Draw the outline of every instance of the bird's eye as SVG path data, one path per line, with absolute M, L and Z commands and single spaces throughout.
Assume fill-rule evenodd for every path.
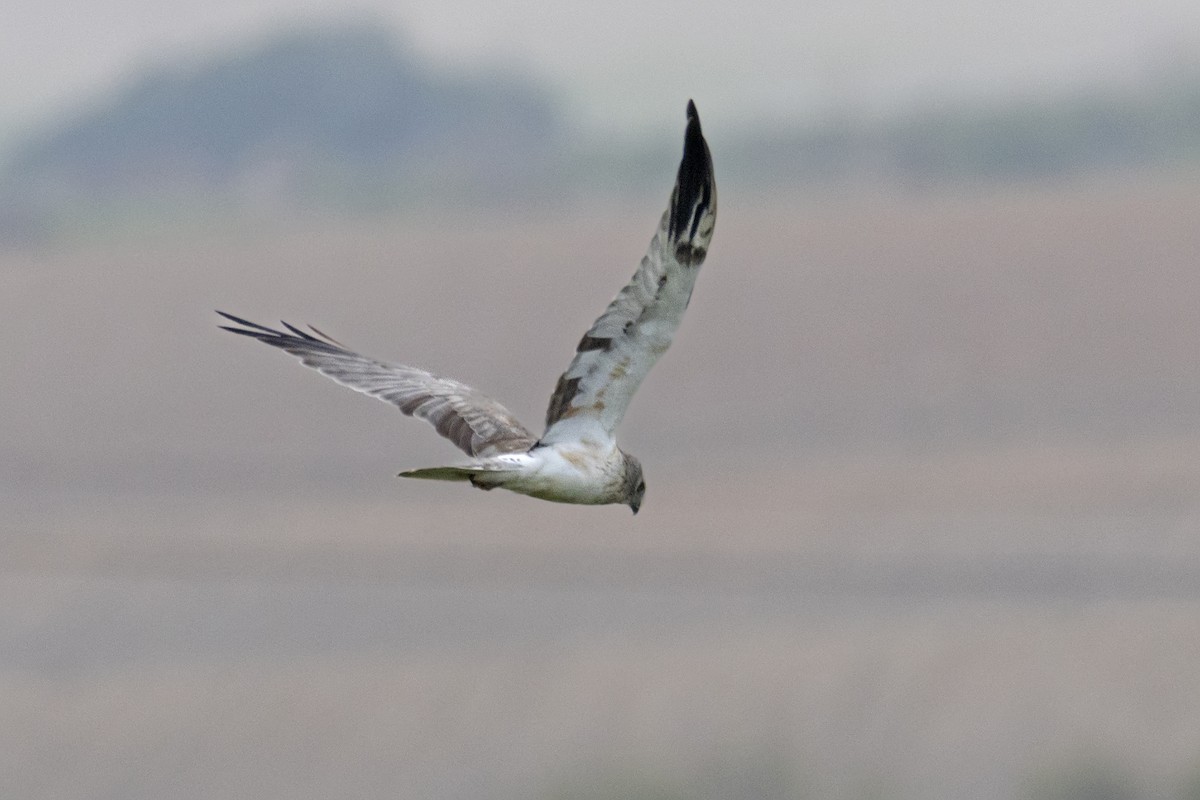
M 644 492 L 645 490 L 645 482 L 643 482 L 645 481 L 639 482 L 637 489 L 638 492 Z

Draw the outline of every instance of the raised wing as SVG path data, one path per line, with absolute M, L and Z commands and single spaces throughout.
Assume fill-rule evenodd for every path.
M 558 382 L 547 411 L 547 427 L 542 442 L 570 441 L 588 435 L 612 436 L 642 380 L 671 342 L 689 302 L 700 265 L 704 261 L 715 225 L 716 193 L 711 158 L 694 104 L 689 101 L 683 156 L 669 206 L 636 273 L 578 343 L 576 355 Z
M 288 332 L 279 331 L 218 311 L 220 315 L 242 327 L 220 326 L 226 330 L 252 338 L 296 356 L 306 365 L 350 388 L 393 404 L 405 414 L 421 418 L 432 424 L 440 434 L 471 456 L 483 456 L 528 450 L 535 442 L 535 437 L 502 406 L 466 385 L 416 368 L 374 360 L 350 351 L 315 328 L 312 335 L 284 322 Z

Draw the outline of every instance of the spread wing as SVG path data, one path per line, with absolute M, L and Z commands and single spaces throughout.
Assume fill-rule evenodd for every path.
M 716 193 L 711 158 L 694 104 L 689 101 L 683 156 L 669 206 L 636 273 L 578 343 L 576 355 L 559 380 L 550 402 L 543 442 L 567 441 L 591 434 L 612 437 L 641 381 L 671 342 L 689 302 L 699 268 L 705 258 L 715 225 Z
M 217 313 L 242 327 L 220 326 L 226 330 L 252 338 L 296 356 L 306 365 L 344 385 L 397 406 L 404 414 L 421 418 L 432 424 L 440 434 L 471 456 L 483 456 L 528 450 L 535 442 L 535 437 L 515 419 L 507 409 L 466 385 L 416 368 L 373 360 L 349 350 L 314 328 L 312 335 L 283 322 L 288 332 L 279 331 L 218 311 Z

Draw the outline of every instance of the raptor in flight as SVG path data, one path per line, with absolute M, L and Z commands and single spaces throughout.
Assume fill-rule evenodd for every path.
M 351 351 L 313 327 L 309 333 L 285 322 L 279 331 L 218 311 L 237 326 L 220 326 L 287 352 L 339 383 L 397 406 L 404 414 L 420 417 L 471 457 L 466 463 L 401 472 L 402 477 L 469 482 L 481 489 L 500 488 L 546 500 L 582 504 L 627 504 L 636 515 L 646 492 L 641 463 L 616 445 L 615 431 L 641 381 L 670 344 L 685 312 L 715 227 L 716 195 L 711 158 L 694 104 L 689 101 L 683 154 L 668 208 L 634 276 L 579 341 L 574 358 L 560 378 L 549 402 L 544 433 L 537 438 L 501 405 L 464 384 L 417 368 L 375 360 Z

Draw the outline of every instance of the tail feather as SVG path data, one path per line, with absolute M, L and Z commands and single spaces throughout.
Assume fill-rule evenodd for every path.
M 474 465 L 446 466 L 409 470 L 399 473 L 398 477 L 448 481 L 469 481 L 476 485 L 480 486 L 476 479 L 487 475 L 500 476 L 514 471 L 510 466 L 494 464 L 476 464 Z M 484 481 L 491 484 L 479 488 L 491 488 L 495 483 Z
M 444 466 L 442 467 L 424 468 L 404 471 L 399 473 L 398 477 L 448 481 L 469 481 L 475 475 L 485 471 L 477 468 Z

